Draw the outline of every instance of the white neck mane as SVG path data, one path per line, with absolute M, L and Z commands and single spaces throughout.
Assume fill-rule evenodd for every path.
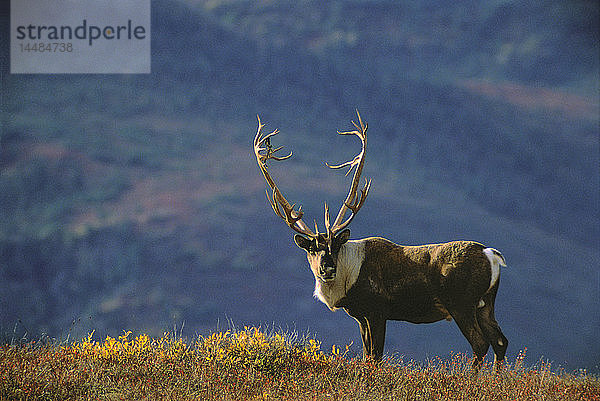
M 337 257 L 337 270 L 335 279 L 330 282 L 324 282 L 317 278 L 315 284 L 314 296 L 327 305 L 331 310 L 335 310 L 334 305 L 345 296 L 348 290 L 353 286 L 357 279 L 364 259 L 365 249 L 365 245 L 364 240 L 355 240 L 346 242 L 341 248 Z

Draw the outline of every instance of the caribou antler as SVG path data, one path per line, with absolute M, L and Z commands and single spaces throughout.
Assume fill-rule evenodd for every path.
M 295 211 L 295 204 L 290 205 L 281 192 L 269 174 L 267 164 L 268 160 L 282 161 L 291 157 L 292 153 L 285 156 L 274 156 L 279 151 L 284 147 L 273 148 L 271 144 L 271 138 L 280 132 L 276 130 L 263 136 L 262 130 L 265 125 L 261 123 L 258 115 L 258 129 L 254 141 L 254 152 L 259 166 L 263 175 L 272 191 L 271 195 L 267 189 L 267 197 L 276 215 L 283 219 L 289 227 L 301 234 L 318 239 L 320 234 L 315 220 L 315 232 L 311 231 L 307 225 L 302 221 L 303 212 L 301 206 Z M 360 178 L 364 164 L 364 158 L 366 146 L 366 134 L 368 126 L 364 124 L 357 109 L 358 123 L 351 121 L 357 129 L 353 131 L 337 132 L 341 135 L 357 135 L 362 143 L 362 149 L 352 160 L 338 165 L 328 166 L 333 169 L 349 167 L 347 175 L 354 169 L 355 170 L 350 190 L 332 226 L 330 224 L 329 209 L 326 203 L 324 214 L 325 231 L 324 235 L 329 241 L 338 232 L 347 227 L 365 202 L 372 181 L 367 179 L 364 186 L 361 190 L 360 196 L 357 196 Z M 345 215 L 348 210 L 352 212 L 351 216 L 343 222 Z
M 289 227 L 299 233 L 313 238 L 317 237 L 302 220 L 303 212 L 301 206 L 296 210 L 294 210 L 295 204 L 291 205 L 282 194 L 268 172 L 267 161 L 270 160 L 280 161 L 285 160 L 291 157 L 292 153 L 282 157 L 275 156 L 273 155 L 284 147 L 280 146 L 274 150 L 269 140 L 280 131 L 276 130 L 266 135 L 262 136 L 262 129 L 265 125 L 261 123 L 259 115 L 258 117 L 258 128 L 257 133 L 254 139 L 254 152 L 259 166 L 263 175 L 272 191 L 272 195 L 266 190 L 267 197 L 276 215 L 283 219 Z
M 345 167 L 349 167 L 346 176 L 355 168 L 354 174 L 350 190 L 331 228 L 331 232 L 333 235 L 347 227 L 363 205 L 371 185 L 371 180 L 366 180 L 364 187 L 361 190 L 361 194 L 357 198 L 357 192 L 362 171 L 364 164 L 364 158 L 366 147 L 368 124 L 364 124 L 357 109 L 357 115 L 359 123 L 352 121 L 357 130 L 337 133 L 341 135 L 354 135 L 358 136 L 362 143 L 362 150 L 351 160 L 342 164 L 331 166 L 327 166 L 333 169 L 340 169 Z M 348 210 L 352 211 L 351 215 L 347 220 L 343 221 L 345 215 Z

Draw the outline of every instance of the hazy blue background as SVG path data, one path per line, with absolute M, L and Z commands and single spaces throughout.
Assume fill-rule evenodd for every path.
M 496 314 L 509 341 L 509 361 L 525 346 L 531 365 L 542 356 L 567 369 L 597 369 L 600 360 L 599 149 L 599 7 L 597 1 L 430 1 L 410 2 L 376 1 L 211 2 L 166 0 L 152 2 L 152 75 L 8 75 L 8 14 L 2 12 L 0 178 L 0 332 L 3 339 L 78 338 L 95 328 L 97 339 L 131 330 L 157 335 L 185 324 L 182 335 L 191 337 L 231 326 L 257 325 L 308 332 L 324 342 L 324 348 L 352 343 L 354 352 L 361 351 L 357 324 L 342 312 L 333 313 L 312 297 L 313 279 L 302 252 L 293 245 L 292 232 L 272 213 L 264 194 L 265 184 L 250 150 L 258 113 L 270 129 L 282 129 L 275 141 L 294 151 L 294 158 L 271 169 L 289 199 L 303 205 L 307 221 L 321 219 L 323 200 L 338 208 L 350 182 L 322 164 L 347 160 L 358 151 L 358 141 L 334 134 L 349 127 L 357 107 L 371 128 L 364 175 L 374 179 L 368 200 L 351 227 L 353 239 L 376 234 L 406 245 L 472 238 L 503 251 L 509 266 L 503 269 Z M 453 322 L 419 325 L 390 321 L 385 352 L 419 360 L 471 350 Z

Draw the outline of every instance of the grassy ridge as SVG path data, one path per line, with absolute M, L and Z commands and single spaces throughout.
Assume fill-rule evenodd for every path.
M 69 399 L 86 400 L 193 399 L 220 400 L 320 400 L 324 399 L 347 400 L 419 399 L 492 400 L 516 399 L 523 400 L 600 400 L 600 380 L 583 372 L 575 375 L 554 372 L 546 362 L 532 368 L 523 368 L 524 351 L 498 377 L 487 365 L 475 380 L 470 373 L 468 357 L 456 355 L 450 360 L 432 360 L 423 366 L 392 359 L 380 363 L 347 357 L 348 346 L 345 351 L 334 346 L 330 352 L 322 352 L 319 341 L 272 333 L 268 334 L 256 328 L 246 328 L 242 331 L 214 333 L 190 343 L 168 334 L 156 340 L 143 334 L 133 338 L 130 331 L 117 338 L 108 337 L 103 341 L 94 341 L 91 335 L 80 341 L 68 344 L 37 344 L 5 345 L 0 348 L 0 400 L 46 400 Z

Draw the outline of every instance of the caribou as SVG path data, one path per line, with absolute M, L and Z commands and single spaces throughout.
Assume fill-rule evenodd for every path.
M 354 168 L 354 173 L 349 192 L 331 225 L 327 202 L 324 209 L 324 231 L 320 233 L 316 220 L 314 232 L 303 220 L 303 209 L 289 203 L 269 173 L 267 161 L 282 161 L 291 157 L 293 153 L 283 156 L 276 155 L 284 146 L 273 147 L 270 140 L 280 131 L 276 130 L 265 135 L 261 132 L 265 126 L 258 116 L 258 129 L 254 139 L 254 151 L 258 165 L 268 185 L 267 196 L 273 210 L 295 233 L 294 240 L 297 246 L 306 251 L 308 262 L 315 279 L 314 296 L 332 310 L 342 309 L 359 323 L 364 355 L 379 361 L 383 355 L 387 320 L 404 321 L 419 324 L 453 319 L 471 346 L 474 356 L 472 368 L 479 371 L 490 345 L 494 350 L 496 368 L 501 368 L 508 342 L 495 318 L 494 305 L 500 278 L 500 266 L 507 266 L 500 251 L 472 241 L 454 241 L 445 243 L 414 246 L 399 245 L 379 236 L 351 240 L 348 227 L 364 204 L 371 186 L 371 180 L 366 180 L 361 188 L 360 181 L 365 161 L 368 128 L 357 111 L 358 122 L 351 121 L 355 129 L 337 134 L 358 136 L 362 145 L 361 151 L 350 161 L 337 165 L 326 165 L 334 169 L 348 168 L 347 176 Z

